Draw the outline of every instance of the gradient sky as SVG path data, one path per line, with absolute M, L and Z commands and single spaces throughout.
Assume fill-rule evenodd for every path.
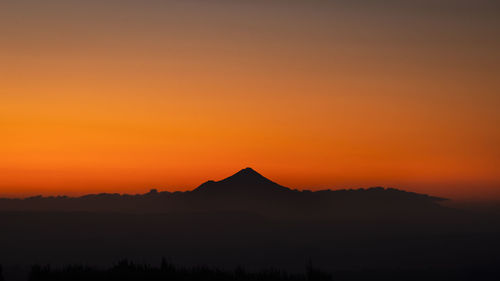
M 37 194 L 80 194 L 94 192 L 142 193 L 152 188 L 163 190 L 187 190 L 209 179 L 218 180 L 248 166 L 284 185 L 297 189 L 351 188 L 375 186 L 388 186 L 454 198 L 500 198 L 500 4 L 496 1 L 407 1 L 287 1 L 101 0 L 78 1 L 74 0 L 1 0 L 0 5 L 0 196 L 25 196 Z

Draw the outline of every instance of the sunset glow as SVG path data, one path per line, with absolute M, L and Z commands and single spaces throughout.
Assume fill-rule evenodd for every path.
M 418 9 L 418 4 L 394 4 L 389 11 L 376 5 L 360 7 L 345 1 L 290 1 L 284 6 L 282 1 L 223 1 L 3 1 L 0 7 L 0 195 L 11 197 L 66 194 L 71 195 L 100 192 L 143 193 L 152 188 L 171 191 L 193 189 L 204 181 L 222 179 L 245 167 L 251 167 L 280 184 L 297 189 L 331 189 L 388 186 L 457 199 L 500 199 L 500 18 L 488 8 L 471 10 L 460 0 L 444 13 L 440 4 L 431 5 L 434 9 Z

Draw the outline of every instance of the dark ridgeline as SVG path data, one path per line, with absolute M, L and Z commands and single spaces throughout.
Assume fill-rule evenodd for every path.
M 108 269 L 99 269 L 82 266 L 67 266 L 61 269 L 52 270 L 50 266 L 43 267 L 36 265 L 32 267 L 29 276 L 28 281 L 63 281 L 70 280 L 93 281 L 105 280 L 128 281 L 158 280 L 173 281 L 180 280 L 191 281 L 204 281 L 208 280 L 227 281 L 256 281 L 260 280 L 277 281 L 323 281 L 332 280 L 330 274 L 321 271 L 315 268 L 311 264 L 307 266 L 305 274 L 289 274 L 283 271 L 276 269 L 271 269 L 254 272 L 249 272 L 238 266 L 235 270 L 223 270 L 215 268 L 205 267 L 189 267 L 191 268 L 180 267 L 167 262 L 163 259 L 160 267 L 154 267 L 149 265 L 139 264 L 135 264 L 127 260 L 122 260 L 112 267 Z
M 136 264 L 125 259 L 108 269 L 101 269 L 85 266 L 66 266 L 59 269 L 53 269 L 49 266 L 33 266 L 29 274 L 28 281 L 129 281 L 161 281 L 205 281 L 209 280 L 220 281 L 340 281 L 371 281 L 375 280 L 394 281 L 413 281 L 432 280 L 441 281 L 445 280 L 452 281 L 497 281 L 500 274 L 500 269 L 487 270 L 463 269 L 454 271 L 432 268 L 416 270 L 401 269 L 391 270 L 340 270 L 329 273 L 315 268 L 312 263 L 308 263 L 304 273 L 296 273 L 292 274 L 274 268 L 258 271 L 246 271 L 242 266 L 230 271 L 206 266 L 190 267 L 180 267 L 167 262 L 163 259 L 159 267 L 143 264 Z
M 30 280 L 70 280 L 68 273 L 85 276 L 73 280 L 115 280 L 117 267 L 130 272 L 130 280 L 163 280 L 165 272 L 150 266 L 128 264 L 103 270 L 118 260 L 126 258 L 146 264 L 155 264 L 163 255 L 173 259 L 179 266 L 169 268 L 182 275 L 178 280 L 291 280 L 318 280 L 327 276 L 315 271 L 303 271 L 306 261 L 312 259 L 317 267 L 333 274 L 333 280 L 431 280 L 434 275 L 440 280 L 485 280 L 489 277 L 497 277 L 500 266 L 500 216 L 482 215 L 444 207 L 440 203 L 444 199 L 388 188 L 375 188 L 352 190 L 297 191 L 272 182 L 248 167 L 221 181 L 207 181 L 191 192 L 151 192 L 139 195 L 99 194 L 76 197 L 36 197 L 25 199 L 0 199 L 0 259 L 7 281 L 25 281 L 28 277 L 29 266 L 33 264 L 51 264 L 53 269 L 42 267 L 33 268 Z M 258 270 L 271 267 L 285 270 L 290 275 L 277 275 L 276 271 L 263 273 Z M 237 278 L 233 269 L 242 264 L 248 271 Z M 69 267 L 63 271 L 56 269 L 68 264 L 84 264 L 90 267 Z M 205 265 L 204 269 L 192 269 L 198 265 Z M 216 267 L 220 270 L 207 269 Z
M 442 213 L 447 211 L 437 203 L 445 199 L 390 188 L 386 189 L 379 187 L 354 190 L 342 190 L 300 191 L 287 188 L 271 181 L 250 168 L 246 168 L 231 176 L 220 181 L 207 181 L 192 191 L 182 192 L 158 192 L 154 190 L 148 193 L 140 195 L 94 194 L 73 198 L 63 196 L 59 197 L 33 197 L 25 199 L 0 199 L 0 211 L 31 211 L 116 212 L 139 213 L 196 212 L 244 212 L 257 214 L 272 218 L 295 219 L 315 219 L 336 218 L 341 219 L 389 217 L 396 216 L 405 218 L 410 217 L 428 215 L 432 218 L 438 212 Z

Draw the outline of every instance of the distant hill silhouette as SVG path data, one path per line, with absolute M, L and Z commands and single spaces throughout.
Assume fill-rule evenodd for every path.
M 311 191 L 307 190 L 299 191 L 282 186 L 266 178 L 251 168 L 246 168 L 229 177 L 219 181 L 207 181 L 192 191 L 182 192 L 158 192 L 154 190 L 145 194 L 133 195 L 107 194 L 109 193 L 93 194 L 73 198 L 64 196 L 52 197 L 44 197 L 40 196 L 23 199 L 0 199 L 0 211 L 70 211 L 148 213 L 187 212 L 215 212 L 228 211 L 247 212 L 272 217 L 299 219 L 308 218 L 361 218 L 377 216 L 408 215 L 420 215 L 444 210 L 438 202 L 446 199 L 411 192 L 407 192 L 391 188 L 374 187 L 374 188 L 351 190 L 329 190 Z

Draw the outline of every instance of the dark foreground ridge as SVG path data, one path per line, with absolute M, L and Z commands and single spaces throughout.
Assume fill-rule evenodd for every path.
M 304 273 L 289 273 L 285 271 L 273 268 L 257 271 L 248 271 L 241 267 L 231 270 L 226 270 L 207 266 L 185 267 L 177 266 L 163 259 L 159 267 L 143 264 L 136 264 L 125 259 L 108 269 L 100 269 L 80 265 L 66 266 L 55 270 L 49 266 L 34 265 L 30 270 L 28 281 L 118 281 L 205 281 L 209 280 L 224 281 L 345 281 L 365 281 L 382 280 L 386 281 L 435 280 L 459 281 L 498 280 L 500 276 L 500 269 L 464 268 L 457 270 L 447 270 L 431 268 L 418 270 L 406 269 L 384 270 L 337 270 L 329 273 L 316 268 L 310 261 L 305 267 Z
M 411 216 L 431 213 L 444 210 L 438 203 L 445 199 L 395 189 L 378 187 L 366 189 L 344 190 L 299 191 L 282 186 L 266 178 L 251 168 L 246 168 L 227 178 L 219 181 L 207 181 L 192 191 L 182 192 L 158 192 L 154 190 L 145 194 L 132 195 L 108 194 L 92 194 L 74 198 L 65 196 L 51 197 L 38 196 L 25 199 L 0 199 L 0 211 L 45 211 L 100 212 L 155 213 L 184 212 L 218 212 L 237 211 L 258 214 L 268 217 L 296 219 L 306 218 L 310 219 L 315 218 L 350 217 L 357 218 L 364 217 L 391 216 L 396 213 Z
M 49 266 L 42 267 L 38 265 L 33 266 L 29 275 L 29 281 L 63 281 L 68 280 L 97 281 L 101 280 L 132 281 L 162 280 L 167 281 L 204 281 L 208 280 L 227 281 L 258 281 L 256 280 L 281 281 L 332 280 L 331 275 L 315 268 L 310 263 L 306 268 L 305 274 L 292 274 L 276 269 L 271 269 L 252 272 L 246 271 L 243 267 L 238 267 L 234 270 L 225 270 L 212 267 L 201 266 L 191 267 L 182 267 L 166 262 L 164 258 L 159 267 L 142 264 L 136 264 L 127 260 L 122 260 L 112 267 L 108 269 L 98 269 L 90 267 L 80 266 L 67 266 L 61 269 L 53 269 Z

